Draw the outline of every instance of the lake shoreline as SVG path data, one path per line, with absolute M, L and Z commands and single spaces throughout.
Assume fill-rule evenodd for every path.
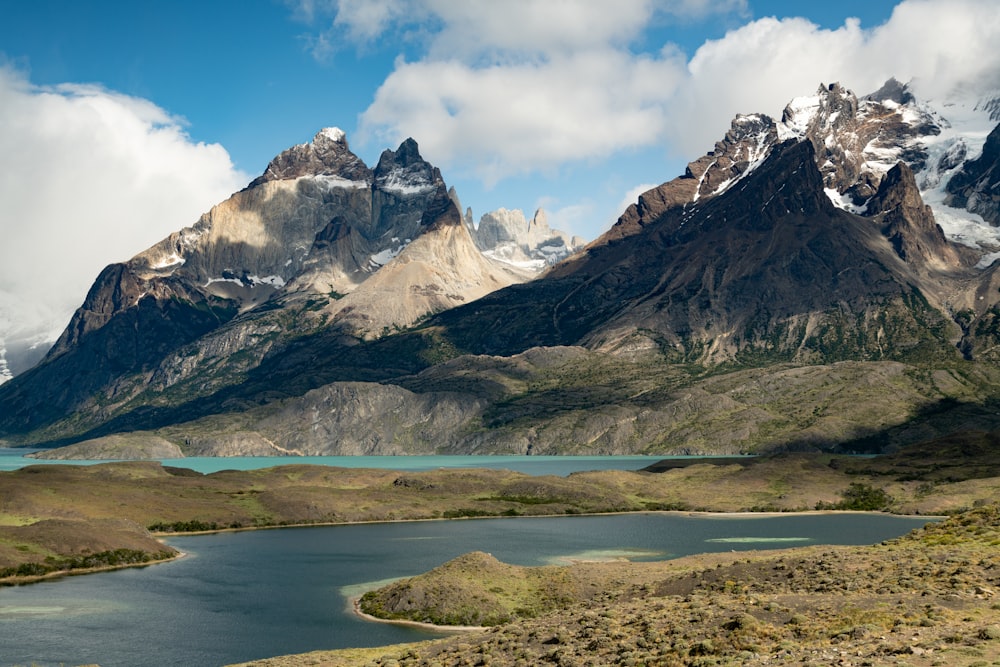
M 262 526 L 225 527 L 209 530 L 182 532 L 152 532 L 151 534 L 166 546 L 171 546 L 163 541 L 172 537 L 185 537 L 269 530 L 368 525 L 464 521 L 486 519 L 533 519 L 644 515 L 688 516 L 703 518 L 766 518 L 770 517 L 848 514 L 884 514 L 888 516 L 934 520 L 947 518 L 943 516 L 936 516 L 848 510 L 811 510 L 780 512 L 724 512 L 673 510 L 639 510 L 627 511 L 569 514 L 544 514 L 523 516 L 437 517 L 406 519 L 329 522 Z M 138 563 L 52 571 L 46 574 L 0 578 L 0 587 L 19 586 L 58 580 L 66 577 L 77 576 L 170 563 L 188 555 L 184 552 L 178 552 L 175 556 Z M 383 622 L 416 623 L 407 621 L 393 621 L 366 615 L 356 610 L 368 620 Z M 423 624 L 432 629 L 449 629 L 449 626 L 436 626 L 432 624 Z
M 360 596 L 353 596 L 348 601 L 354 614 L 365 621 L 397 625 L 405 627 L 409 627 L 436 632 L 453 633 L 461 633 L 474 632 L 488 630 L 491 626 L 447 626 L 426 622 L 414 621 L 402 619 L 384 619 L 368 614 L 361 610 L 360 605 Z
M 740 535 L 807 535 L 817 542 L 855 540 L 871 535 L 870 544 L 909 532 L 913 520 L 876 515 L 783 516 L 762 520 L 709 521 L 675 512 L 643 512 L 548 522 L 413 522 L 343 526 L 335 530 L 267 532 L 170 539 L 166 541 L 189 556 L 171 566 L 76 579 L 51 586 L 24 586 L 1 601 L 0 615 L 9 630 L 0 642 L 0 653 L 24 665 L 43 656 L 75 665 L 75 661 L 126 667 L 140 654 L 152 665 L 185 664 L 229 664 L 316 649 L 375 644 L 381 646 L 440 638 L 477 643 L 494 629 L 454 633 L 447 616 L 416 614 L 412 621 L 442 623 L 447 627 L 407 626 L 365 618 L 355 613 L 352 598 L 380 585 L 378 581 L 423 574 L 466 554 L 482 550 L 514 568 L 540 568 L 547 572 L 594 572 L 595 592 L 621 578 L 669 566 L 674 556 L 719 549 L 731 560 L 730 545 L 709 544 L 706 538 Z M 659 563 L 638 560 L 593 564 L 626 548 L 642 554 L 671 554 L 671 560 Z M 572 568 L 549 566 L 554 556 L 567 556 L 580 563 Z M 454 619 L 466 626 L 487 625 L 474 616 Z M 757 551 L 750 545 L 737 547 L 745 559 Z M 508 590 L 506 578 L 497 581 Z
M 324 527 L 435 522 L 518 519 L 534 519 L 642 515 L 687 516 L 705 518 L 730 518 L 839 515 L 862 514 L 883 515 L 904 518 L 935 519 L 945 519 L 946 515 L 913 514 L 866 510 L 739 511 L 679 510 L 634 510 L 636 511 L 586 512 L 566 514 L 502 515 L 395 519 L 302 523 L 275 525 L 229 527 L 196 531 L 170 532 L 155 531 L 150 534 L 159 537 L 181 537 L 265 530 L 296 529 L 318 527 Z
M 178 550 L 175 555 L 168 558 L 161 558 L 143 562 L 85 568 L 58 570 L 39 575 L 19 576 L 0 578 L 0 588 L 28 585 L 48 581 L 54 581 L 69 577 L 145 567 L 169 563 L 187 557 L 187 553 Z

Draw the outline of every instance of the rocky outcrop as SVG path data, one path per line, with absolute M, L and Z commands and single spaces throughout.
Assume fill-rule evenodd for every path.
M 971 249 L 960 248 L 948 242 L 941 228 L 936 223 L 931 208 L 923 202 L 912 171 L 904 162 L 900 162 L 888 172 L 880 184 L 877 192 L 868 200 L 866 214 L 876 223 L 901 258 L 912 265 L 928 264 L 943 269 L 955 269 L 975 262 Z
M 610 230 L 595 243 L 613 242 L 637 232 L 647 225 L 662 218 L 667 211 L 720 193 L 759 164 L 766 157 L 777 141 L 777 129 L 773 119 L 763 114 L 739 115 L 733 122 L 731 127 L 722 140 L 716 143 L 714 149 L 702 157 L 688 164 L 683 175 L 648 191 L 640 195 L 636 204 L 630 205 Z
M 177 458 L 183 458 L 184 454 L 177 445 L 161 437 L 148 433 L 130 433 L 126 434 L 117 434 L 84 441 L 68 446 L 27 455 L 31 458 L 47 460 L 153 460 Z
M 271 161 L 263 174 L 249 184 L 248 188 L 253 188 L 266 182 L 278 180 L 292 180 L 305 176 L 328 176 L 356 183 L 371 183 L 373 177 L 371 171 L 364 162 L 349 150 L 345 133 L 337 128 L 325 128 L 318 133 L 310 143 L 297 145 L 281 153 Z
M 814 96 L 795 99 L 784 109 L 782 123 L 789 132 L 808 138 L 816 150 L 817 160 L 827 188 L 848 196 L 855 205 L 861 205 L 875 193 L 883 175 L 899 161 L 906 162 L 915 172 L 925 168 L 927 152 L 920 139 L 939 134 L 941 130 L 935 118 L 914 103 L 914 99 L 905 86 L 892 79 L 878 91 L 859 100 L 853 92 L 836 83 L 820 87 Z
M 191 455 L 222 456 L 398 455 L 435 453 L 459 431 L 482 412 L 486 404 L 481 397 L 455 392 L 413 392 L 398 386 L 359 382 L 338 382 L 311 391 L 302 396 L 261 412 L 247 413 L 244 428 L 219 430 L 211 419 L 195 424 L 171 428 L 172 437 L 184 441 L 184 449 Z

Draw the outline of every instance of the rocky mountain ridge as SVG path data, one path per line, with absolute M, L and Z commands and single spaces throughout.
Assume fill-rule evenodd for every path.
M 109 269 L 64 342 L 65 351 L 0 390 L 0 433 L 19 442 L 65 442 L 142 429 L 191 453 L 693 453 L 730 453 L 791 448 L 883 448 L 971 424 L 991 430 L 1000 375 L 994 361 L 1000 346 L 1000 279 L 989 261 L 991 228 L 933 197 L 978 156 L 942 117 L 893 80 L 878 92 L 862 98 L 834 83 L 789 104 L 779 122 L 761 114 L 739 116 L 713 150 L 689 164 L 685 174 L 643 194 L 606 234 L 529 282 L 519 282 L 509 263 L 494 262 L 475 246 L 491 239 L 520 246 L 533 232 L 520 212 L 497 214 L 473 227 L 435 170 L 421 160 L 412 141 L 386 153 L 370 173 L 349 158 L 342 136 L 329 132 L 277 159 L 259 181 L 210 214 L 202 229 L 185 230 L 136 260 L 138 266 Z M 290 259 L 271 250 L 281 224 L 314 240 Z M 169 344 L 121 344 L 152 320 L 169 333 Z M 236 271 L 233 258 L 258 256 L 268 271 Z M 938 216 L 963 216 L 975 235 L 938 224 Z M 69 387 L 61 358 L 86 359 Z M 291 205 L 323 213 L 280 217 Z M 538 237 L 548 233 L 536 214 Z
M 324 128 L 310 142 L 291 147 L 274 158 L 260 177 L 198 220 L 124 263 L 109 266 L 96 281 L 104 288 L 93 291 L 54 344 L 41 346 L 38 352 L 15 350 L 16 358 L 0 377 L 0 384 L 39 361 L 48 349 L 48 358 L 55 358 L 78 345 L 82 336 L 99 329 L 144 298 L 195 303 L 213 312 L 218 325 L 271 301 L 314 303 L 317 298 L 346 296 L 398 256 L 434 221 L 423 220 L 424 209 L 430 205 L 442 211 L 448 206 L 440 171 L 422 159 L 415 141 L 407 140 L 395 151 L 386 151 L 373 169 L 350 151 L 345 134 L 337 128 Z M 546 266 L 536 258 L 552 256 L 551 246 L 560 246 L 560 258 L 573 249 L 564 233 L 546 228 L 546 233 L 520 237 L 522 251 L 534 259 L 524 262 L 496 261 L 488 255 L 495 249 L 486 239 L 475 242 L 486 258 L 467 252 L 462 255 L 476 266 L 468 272 L 480 278 L 462 278 L 457 285 L 429 283 L 432 287 L 412 286 L 425 296 L 402 308 L 398 296 L 391 304 L 392 314 L 378 314 L 389 301 L 369 298 L 362 308 L 367 315 L 342 318 L 356 321 L 368 334 L 411 324 L 415 319 L 509 283 L 526 280 Z M 348 301 L 332 306 L 306 309 L 328 319 L 343 311 L 358 313 L 359 308 Z M 450 242 L 466 247 L 469 243 L 461 234 Z M 435 291 L 448 297 L 429 298 Z
M 262 176 L 205 215 L 193 226 L 179 231 L 125 263 L 108 266 L 93 285 L 85 301 L 37 371 L 55 383 L 62 377 L 76 377 L 44 411 L 48 415 L 64 412 L 91 413 L 97 421 L 151 385 L 161 392 L 211 368 L 195 392 L 209 392 L 236 379 L 273 349 L 317 330 L 334 331 L 348 338 L 371 338 L 412 325 L 416 320 L 532 276 L 533 271 L 490 259 L 477 249 L 438 170 L 421 158 L 416 142 L 407 139 L 396 151 L 385 151 L 373 170 L 350 151 L 343 132 L 326 128 L 309 143 L 296 146 L 276 157 Z M 33 423 L 41 406 L 19 402 L 12 419 Z
M 914 173 L 923 197 L 930 201 L 938 218 L 969 217 L 955 199 L 944 202 L 944 188 L 973 155 L 983 148 L 982 129 L 989 121 L 983 109 L 975 107 L 973 128 L 957 129 L 934 108 L 917 100 L 906 86 L 892 78 L 876 92 L 860 97 L 838 83 L 820 86 L 814 95 L 795 98 L 786 106 L 779 122 L 764 114 L 737 115 L 725 137 L 704 156 L 690 163 L 684 176 L 647 191 L 620 217 L 615 234 L 622 235 L 678 203 L 696 203 L 703 197 L 720 194 L 758 166 L 762 160 L 780 141 L 808 139 L 813 145 L 826 192 L 837 207 L 864 214 L 866 201 L 876 193 L 880 181 L 899 162 L 904 162 Z M 1000 234 L 981 224 L 980 235 L 969 238 L 950 226 L 946 231 L 952 239 L 980 250 L 994 250 L 1000 243 Z M 986 246 L 975 241 L 986 235 Z

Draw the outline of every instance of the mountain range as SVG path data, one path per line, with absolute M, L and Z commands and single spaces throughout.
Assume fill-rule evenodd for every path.
M 153 443 L 187 455 L 474 453 L 746 453 L 803 448 L 877 452 L 959 430 L 996 428 L 1000 318 L 998 170 L 1000 105 L 992 98 L 937 106 L 919 101 L 906 86 L 894 80 L 862 98 L 836 83 L 790 102 L 779 120 L 762 114 L 740 115 L 712 150 L 689 164 L 684 174 L 641 195 L 606 233 L 588 245 L 550 229 L 541 211 L 528 222 L 522 213 L 501 210 L 484 216 L 477 226 L 412 139 L 383 154 L 373 169 L 351 153 L 342 131 L 330 129 L 276 157 L 261 176 L 197 221 L 128 261 L 104 269 L 57 343 L 37 366 L 0 386 L 0 435 L 8 445 L 72 445 L 57 456 L 86 455 L 113 442 L 133 456 Z

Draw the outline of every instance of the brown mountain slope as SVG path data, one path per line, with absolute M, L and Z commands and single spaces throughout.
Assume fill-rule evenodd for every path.
M 657 348 L 676 360 L 724 361 L 755 355 L 799 361 L 899 358 L 926 348 L 945 354 L 958 334 L 920 293 L 921 277 L 903 260 L 871 221 L 834 207 L 825 193 L 810 142 L 785 142 L 751 174 L 720 195 L 689 205 L 675 204 L 628 237 L 609 234 L 533 283 L 497 292 L 469 306 L 444 313 L 434 320 L 459 349 L 508 355 L 535 345 L 576 344 L 612 351 Z

